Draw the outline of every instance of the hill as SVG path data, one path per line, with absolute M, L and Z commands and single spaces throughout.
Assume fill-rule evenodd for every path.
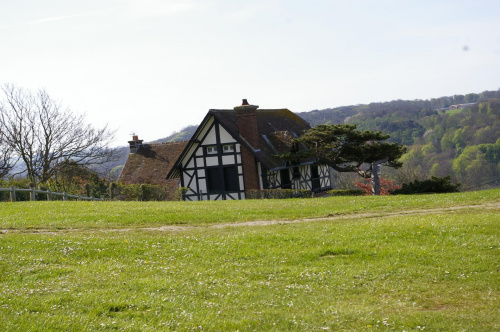
M 196 130 L 198 126 L 196 125 L 192 125 L 182 128 L 180 131 L 172 133 L 172 134 L 164 138 L 158 139 L 147 143 L 157 143 L 174 142 L 178 141 L 189 140 L 192 136 Z

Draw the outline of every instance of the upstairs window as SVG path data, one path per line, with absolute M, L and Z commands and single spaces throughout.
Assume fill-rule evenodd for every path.
M 207 146 L 206 149 L 206 153 L 209 154 L 217 154 L 217 146 L 215 145 L 211 146 Z
M 227 153 L 234 152 L 234 145 L 232 144 L 225 144 L 227 145 L 223 145 L 223 153 Z

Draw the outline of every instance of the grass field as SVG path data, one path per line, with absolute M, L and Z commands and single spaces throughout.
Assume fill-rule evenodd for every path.
M 0 331 L 187 331 L 289 331 L 379 331 L 499 331 L 500 324 L 500 190 L 440 195 L 369 197 L 350 197 L 257 201 L 139 203 L 107 202 L 38 202 L 0 203 Z M 313 220 L 289 223 L 307 218 Z M 271 219 L 279 223 L 268 224 Z

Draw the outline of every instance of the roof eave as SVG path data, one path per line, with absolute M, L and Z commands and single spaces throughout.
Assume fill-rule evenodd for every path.
M 193 144 L 198 142 L 197 138 L 200 132 L 208 120 L 211 115 L 211 112 L 209 111 L 200 124 L 201 125 L 198 125 L 197 129 L 180 155 L 175 162 L 170 172 L 167 174 L 166 179 L 172 179 L 178 177 L 180 177 L 180 171 L 178 175 L 179 176 L 174 177 L 174 176 L 180 165 L 180 164 Z

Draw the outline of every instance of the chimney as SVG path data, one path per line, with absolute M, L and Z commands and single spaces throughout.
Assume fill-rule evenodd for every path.
M 255 105 L 250 105 L 247 100 L 248 99 L 243 99 L 241 106 L 233 107 L 237 114 L 237 124 L 240 135 L 254 150 L 258 150 L 260 148 L 259 143 L 259 137 L 257 121 L 257 110 L 259 106 Z
M 259 135 L 257 121 L 257 113 L 258 105 L 250 105 L 246 99 L 243 99 L 242 106 L 233 107 L 237 115 L 237 125 L 241 139 L 247 143 L 250 147 L 248 148 L 242 144 L 241 153 L 242 167 L 244 176 L 243 179 L 245 191 L 256 189 L 256 190 L 260 189 L 258 172 L 257 167 L 257 162 L 254 155 L 255 151 L 260 149 L 259 142 Z
M 133 134 L 132 139 L 133 140 L 129 141 L 128 142 L 130 146 L 130 153 L 136 153 L 138 149 L 142 144 L 143 140 L 139 140 L 138 135 Z

